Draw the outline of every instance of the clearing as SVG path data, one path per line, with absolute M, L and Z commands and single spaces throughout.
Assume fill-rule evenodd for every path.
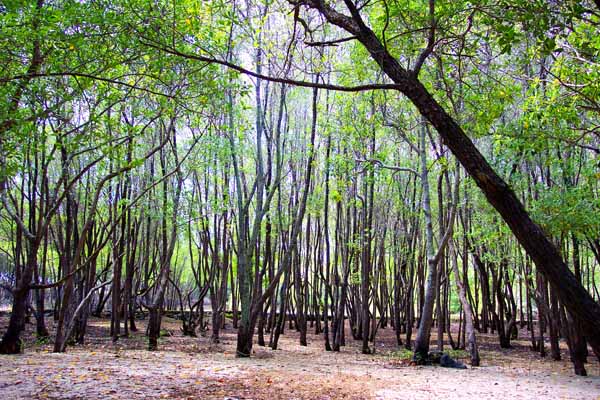
M 26 334 L 27 346 L 25 355 L 3 356 L 0 371 L 0 399 L 137 399 L 158 398 L 181 399 L 421 399 L 458 397 L 478 399 L 495 398 L 528 399 L 550 398 L 565 399 L 600 399 L 600 368 L 596 360 L 589 359 L 588 377 L 574 376 L 567 354 L 563 351 L 563 360 L 558 362 L 542 358 L 530 351 L 525 340 L 514 341 L 514 348 L 506 350 L 498 348 L 494 335 L 480 335 L 482 366 L 465 370 L 446 369 L 436 366 L 420 367 L 410 366 L 406 360 L 410 353 L 396 349 L 391 328 L 380 330 L 376 341 L 377 351 L 373 356 L 360 354 L 359 343 L 350 339 L 340 353 L 323 351 L 323 338 L 310 333 L 308 347 L 297 345 L 297 333 L 288 329 L 280 339 L 280 349 L 275 351 L 255 345 L 255 354 L 249 359 L 235 358 L 235 334 L 229 325 L 222 335 L 222 342 L 217 345 L 211 344 L 208 337 L 185 337 L 180 333 L 178 321 L 166 318 L 163 323 L 168 334 L 161 338 L 158 352 L 145 351 L 144 320 L 139 323 L 139 331 L 113 345 L 108 338 L 108 321 L 99 319 L 91 321 L 87 345 L 68 347 L 66 354 L 51 353 L 51 344 L 36 343 L 31 331 Z M 6 325 L 6 317 L 2 317 L 2 325 Z

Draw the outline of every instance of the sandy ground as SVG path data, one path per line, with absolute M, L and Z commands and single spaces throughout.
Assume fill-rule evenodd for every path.
M 112 345 L 108 338 L 107 321 L 93 320 L 89 336 L 90 343 L 84 346 L 70 347 L 65 354 L 52 353 L 50 344 L 36 344 L 30 333 L 27 337 L 26 354 L 0 357 L 0 399 L 255 399 L 430 399 L 434 398 L 487 399 L 600 399 L 600 365 L 590 357 L 587 367 L 590 377 L 574 376 L 569 362 L 544 359 L 528 350 L 526 341 L 516 341 L 513 349 L 503 350 L 495 346 L 496 338 L 492 335 L 481 335 L 482 366 L 465 370 L 447 369 L 433 366 L 414 367 L 405 362 L 406 352 L 395 352 L 392 329 L 379 330 L 375 355 L 360 355 L 358 344 L 351 340 L 340 353 L 324 352 L 321 336 L 309 335 L 309 347 L 297 345 L 297 333 L 287 330 L 280 342 L 280 350 L 275 351 L 255 345 L 255 353 L 251 359 L 237 359 L 234 352 L 235 336 L 231 329 L 226 330 L 221 345 L 212 345 L 207 337 L 192 338 L 180 336 L 178 321 L 166 320 L 164 325 L 172 335 L 161 338 L 159 352 L 147 352 L 143 330 Z

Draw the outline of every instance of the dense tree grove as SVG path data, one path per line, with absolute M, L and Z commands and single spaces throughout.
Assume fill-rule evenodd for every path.
M 12 309 L 0 346 L 0 354 L 23 352 L 22 333 L 30 318 L 39 337 L 48 337 L 47 318 L 55 320 L 51 340 L 57 353 L 85 340 L 89 317 L 108 315 L 113 342 L 135 330 L 140 318 L 147 320 L 148 349 L 160 348 L 161 318 L 165 312 L 178 312 L 186 336 L 205 332 L 217 343 L 228 319 L 237 331 L 237 356 L 250 357 L 254 345 L 276 348 L 287 325 L 300 332 L 300 345 L 306 345 L 309 330 L 324 337 L 325 351 L 340 351 L 348 340 L 360 341 L 363 354 L 373 353 L 379 330 L 393 329 L 398 345 L 413 350 L 415 363 L 429 363 L 432 330 L 437 330 L 437 347 L 467 348 L 472 365 L 479 365 L 477 333 L 496 332 L 500 346 L 507 349 L 519 331 L 528 332 L 532 350 L 560 360 L 559 341 L 565 339 L 576 374 L 585 375 L 587 358 L 600 358 L 600 14 L 598 1 L 302 0 L 115 0 L 19 0 L 0 2 L 0 292 L 0 300 Z

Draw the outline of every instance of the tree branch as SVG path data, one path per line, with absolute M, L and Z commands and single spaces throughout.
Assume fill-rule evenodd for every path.
M 315 88 L 334 91 L 349 92 L 357 92 L 373 90 L 399 90 L 401 86 L 394 84 L 369 84 L 353 86 L 344 86 L 296 80 L 284 78 L 269 76 L 258 73 L 227 61 L 217 59 L 212 57 L 208 57 L 196 54 L 191 54 L 179 51 L 179 50 L 148 41 L 150 39 L 145 39 L 141 41 L 146 46 L 180 57 L 210 63 L 221 65 L 239 72 L 246 75 L 272 82 L 287 84 L 300 87 Z
M 356 38 L 355 36 L 349 36 L 351 37 L 346 37 L 344 38 L 326 41 L 304 42 L 305 45 L 310 46 L 336 46 L 341 43 L 347 42 L 353 40 L 357 39 Z
M 436 28 L 435 13 L 435 5 L 434 0 L 429 0 L 429 6 L 430 26 L 429 30 L 427 46 L 420 54 L 416 62 L 412 72 L 415 77 L 418 76 L 421 68 L 424 63 L 433 50 L 435 45 L 435 32 Z
M 420 175 L 418 171 L 409 167 L 403 167 L 384 164 L 382 161 L 375 159 L 371 158 L 369 159 L 355 159 L 356 162 L 363 163 L 370 163 L 374 165 L 377 165 L 379 168 L 392 170 L 396 172 L 409 172 L 415 175 L 420 178 L 421 175 Z
M 170 98 L 175 98 L 175 96 L 145 88 L 144 88 L 115 79 L 103 77 L 85 73 L 71 72 L 49 72 L 45 73 L 31 73 L 3 78 L 0 78 L 0 83 L 7 83 L 13 81 L 19 81 L 23 80 L 27 81 L 35 78 L 56 77 L 65 77 L 65 76 L 86 78 L 94 80 L 101 81 L 118 85 L 160 96 Z

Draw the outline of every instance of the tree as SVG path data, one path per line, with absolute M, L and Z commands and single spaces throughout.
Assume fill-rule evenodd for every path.
M 383 71 L 399 86 L 398 90 L 408 97 L 419 111 L 434 127 L 462 165 L 484 193 L 487 199 L 507 223 L 527 253 L 534 261 L 539 269 L 547 278 L 557 292 L 560 300 L 581 325 L 594 349 L 600 349 L 600 307 L 577 281 L 573 273 L 569 270 L 556 248 L 543 231 L 531 218 L 514 193 L 506 183 L 491 167 L 462 129 L 431 95 L 417 78 L 422 62 L 417 62 L 415 70 L 409 71 L 402 67 L 383 45 L 372 30 L 367 27 L 354 3 L 345 1 L 351 16 L 344 15 L 323 2 L 307 1 L 306 6 L 317 10 L 332 24 L 344 29 L 362 43 Z M 421 58 L 426 57 L 432 50 L 426 50 Z

